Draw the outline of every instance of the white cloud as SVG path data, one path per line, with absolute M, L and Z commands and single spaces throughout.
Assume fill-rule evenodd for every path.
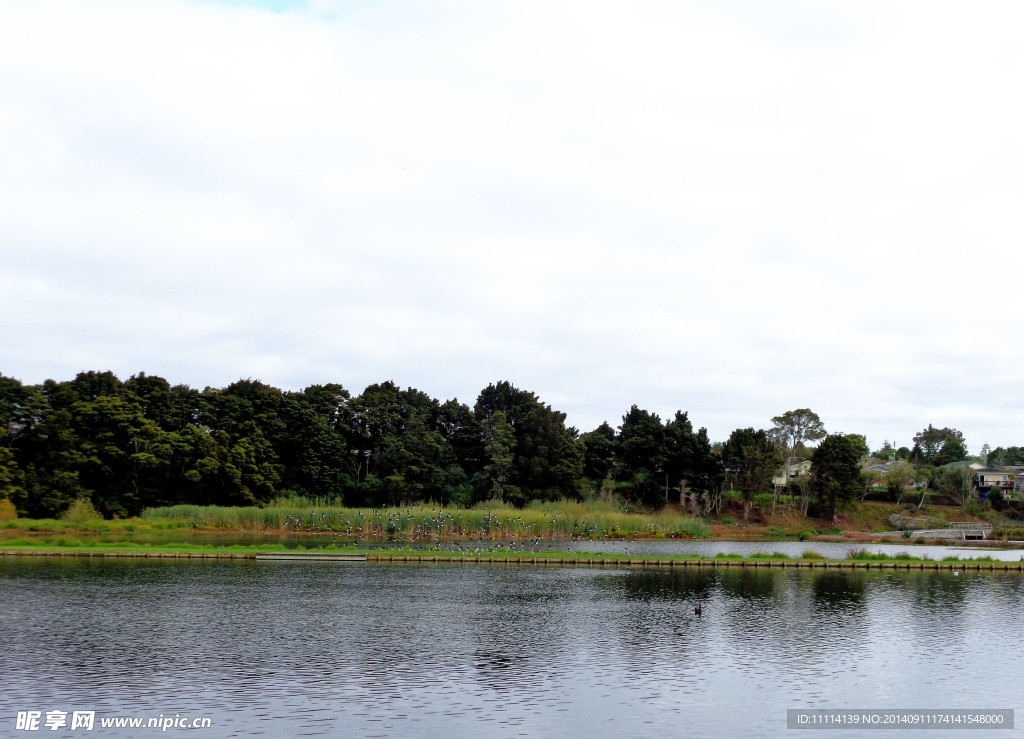
M 903 441 L 929 422 L 961 428 L 972 446 L 1024 443 L 1013 419 L 1022 355 L 1016 337 L 1014 278 L 1021 264 L 1022 105 L 1015 91 L 1024 63 L 1014 32 L 1024 12 L 1011 2 L 989 2 L 966 11 L 954 4 L 773 2 L 432 4 L 317 2 L 273 12 L 254 6 L 164 0 L 152 2 L 34 0 L 0 7 L 0 278 L 5 350 L 1 371 L 32 383 L 89 369 L 152 373 L 203 387 L 250 375 L 287 388 L 338 380 L 354 391 L 385 378 L 469 403 L 486 383 L 505 378 L 538 393 L 583 430 L 618 420 L 633 402 L 667 416 L 680 407 L 717 439 L 795 407 L 812 407 L 832 428 Z

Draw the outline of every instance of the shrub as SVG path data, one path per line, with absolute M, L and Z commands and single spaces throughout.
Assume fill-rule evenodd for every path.
M 61 518 L 67 521 L 83 523 L 93 521 L 102 520 L 102 516 L 95 508 L 88 498 L 79 498 L 73 502 L 67 510 L 62 514 Z
M 8 499 L 0 500 L 0 522 L 6 522 L 15 520 L 17 517 L 17 511 L 13 503 Z
M 801 558 L 807 560 L 822 560 L 826 558 L 825 556 L 817 552 L 808 550 L 809 551 L 805 551 L 801 554 Z

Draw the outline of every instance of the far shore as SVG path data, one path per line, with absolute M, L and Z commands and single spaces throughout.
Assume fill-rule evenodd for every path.
M 301 499 L 283 499 L 261 507 L 177 506 L 145 509 L 138 517 L 103 519 L 87 505 L 87 516 L 56 519 L 17 518 L 0 522 L 0 548 L 54 545 L 63 550 L 95 546 L 146 545 L 146 537 L 160 539 L 160 545 L 190 547 L 223 542 L 234 536 L 258 537 L 265 545 L 283 542 L 347 546 L 367 542 L 421 546 L 446 543 L 477 544 L 484 549 L 497 543 L 528 544 L 531 550 L 544 549 L 544 543 L 622 541 L 693 541 L 755 543 L 804 541 L 851 544 L 851 548 L 866 544 L 893 544 L 908 547 L 923 545 L 1015 549 L 1023 547 L 1024 527 L 1007 522 L 995 530 L 995 539 L 961 540 L 917 536 L 913 530 L 893 532 L 894 524 L 927 515 L 932 529 L 943 528 L 947 522 L 999 523 L 994 512 L 988 512 L 985 519 L 967 514 L 959 508 L 935 505 L 922 510 L 906 505 L 871 501 L 856 503 L 835 520 L 802 515 L 791 506 L 779 504 L 777 512 L 760 511 L 748 521 L 736 516 L 734 509 L 702 518 L 689 516 L 675 504 L 647 512 L 599 501 L 582 502 L 559 501 L 519 510 L 494 501 L 468 509 L 434 506 L 356 509 Z
M 896 544 L 908 546 L 947 546 L 1010 549 L 1024 549 L 1024 541 L 929 539 L 890 533 L 883 534 L 867 532 L 843 532 L 839 534 L 813 534 L 779 533 L 777 529 L 762 527 L 751 527 L 748 531 L 723 533 L 713 531 L 699 541 L 722 542 L 759 542 L 763 543 L 797 541 L 861 544 Z M 171 536 L 176 533 L 186 534 L 190 537 L 239 536 L 258 534 L 265 537 L 286 540 L 310 534 L 282 529 L 266 529 L 255 531 L 228 529 L 88 528 L 53 526 L 42 526 L 38 528 L 0 528 L 0 547 L 7 546 L 7 540 L 24 538 L 33 539 L 72 537 L 91 538 L 107 535 L 164 534 Z M 449 536 L 416 538 L 406 541 L 421 544 L 452 542 L 462 543 L 475 541 L 498 543 L 519 543 L 533 541 L 533 537 L 485 537 Z M 698 540 L 691 537 L 676 537 L 632 535 L 623 537 L 613 537 L 614 541 L 673 541 Z M 586 541 L 607 541 L 608 537 L 586 537 L 556 536 L 546 540 L 553 542 Z M 361 537 L 362 541 L 385 541 L 374 537 Z
M 971 558 L 948 557 L 938 560 L 914 556 L 905 551 L 894 555 L 868 553 L 862 550 L 844 559 L 831 559 L 809 552 L 798 558 L 779 553 L 742 555 L 723 553 L 710 558 L 696 555 L 636 556 L 612 553 L 582 552 L 444 551 L 403 548 L 380 550 L 345 546 L 316 548 L 303 547 L 287 548 L 283 544 L 215 546 L 173 544 L 159 545 L 114 543 L 102 545 L 67 545 L 19 543 L 0 544 L 0 564 L 10 557 L 26 556 L 37 557 L 188 559 L 253 559 L 283 555 L 311 560 L 327 559 L 334 555 L 354 555 L 369 562 L 442 563 L 492 563 L 538 565 L 606 565 L 656 567 L 755 567 L 891 569 L 928 570 L 945 569 L 1024 571 L 1024 555 L 1017 561 L 1000 561 L 989 557 Z

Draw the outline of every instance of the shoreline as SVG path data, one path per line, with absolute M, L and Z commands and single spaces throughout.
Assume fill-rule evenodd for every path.
M 866 532 L 843 532 L 839 534 L 818 534 L 802 537 L 798 534 L 764 531 L 745 535 L 713 533 L 705 538 L 636 535 L 623 537 L 615 537 L 611 540 L 646 542 L 669 541 L 697 541 L 723 543 L 811 542 L 861 544 L 886 544 L 909 546 L 952 546 L 983 549 L 1021 550 L 1024 557 L 1024 542 L 995 539 L 932 539 Z M 0 528 L 0 548 L 7 546 L 4 541 L 22 538 L 70 537 L 88 538 L 105 536 L 158 535 L 172 536 L 182 533 L 192 536 L 260 536 L 289 538 L 299 536 L 309 536 L 309 532 L 296 532 L 285 529 L 264 529 L 255 531 L 234 529 L 89 529 L 75 528 L 53 529 L 26 529 Z M 420 543 L 466 542 L 479 541 L 517 543 L 533 541 L 535 537 L 527 536 L 495 537 L 456 536 L 424 537 L 408 540 Z M 600 542 L 608 539 L 560 536 L 544 538 L 552 542 Z M 16 542 L 13 546 L 43 546 L 39 544 L 25 545 Z M 363 541 L 378 541 L 372 537 L 366 537 Z M 208 546 L 183 544 L 182 546 Z M 83 548 L 91 545 L 82 543 Z
M 16 556 L 96 558 L 203 559 L 284 559 L 309 561 L 338 559 L 338 555 L 352 555 L 370 563 L 508 564 L 550 566 L 601 566 L 677 568 L 739 567 L 813 569 L 954 570 L 1024 571 L 1024 558 L 1018 561 L 1006 561 L 950 558 L 942 560 L 881 555 L 847 559 L 801 558 L 766 555 L 705 557 L 690 555 L 654 556 L 636 557 L 625 555 L 598 553 L 537 552 L 529 554 L 506 552 L 455 553 L 418 550 L 384 552 L 346 547 L 332 550 L 278 549 L 270 550 L 258 547 L 106 547 L 17 545 L 0 548 L 0 560 Z

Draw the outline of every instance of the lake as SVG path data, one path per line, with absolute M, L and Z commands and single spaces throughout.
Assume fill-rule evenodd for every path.
M 402 564 L 4 557 L 0 562 L 0 629 L 4 642 L 4 690 L 0 695 L 0 735 L 34 735 L 14 730 L 18 711 L 96 711 L 95 730 L 43 730 L 46 736 L 156 736 L 160 729 L 103 729 L 100 718 L 121 716 L 210 718 L 211 727 L 188 732 L 197 736 L 674 736 L 689 735 L 760 736 L 786 733 L 786 708 L 1016 708 L 1024 681 L 1020 634 L 1024 633 L 1024 578 L 1018 573 L 741 569 L 662 570 L 443 564 Z M 904 732 L 842 731 L 837 736 L 904 736 Z M 957 732 L 925 730 L 924 735 L 953 736 Z M 704 601 L 700 619 L 692 611 L 697 600 Z

